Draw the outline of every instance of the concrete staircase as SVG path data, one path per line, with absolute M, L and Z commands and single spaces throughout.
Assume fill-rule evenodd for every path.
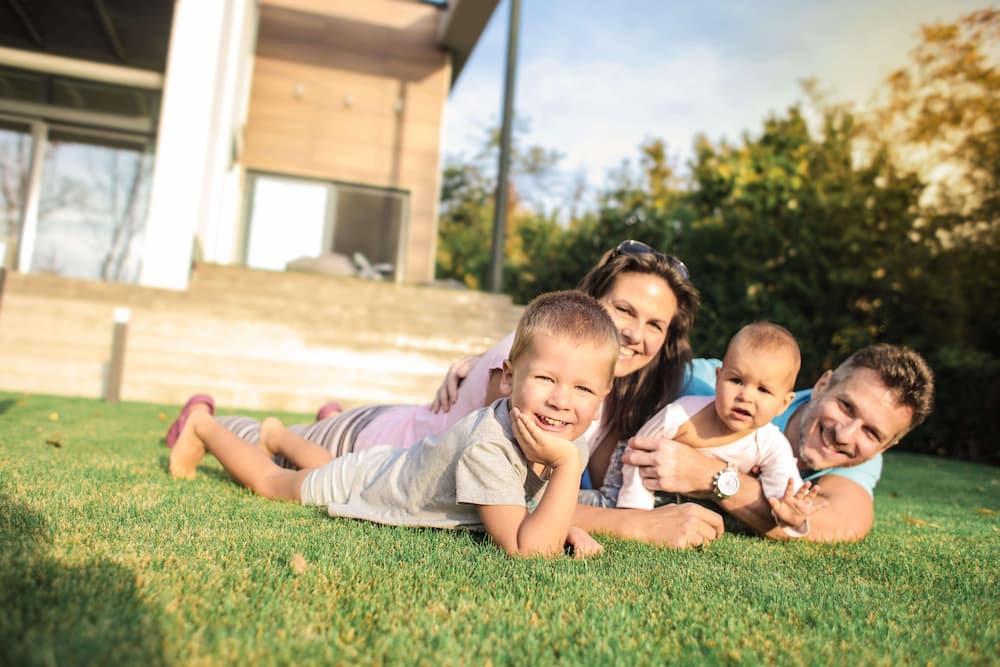
M 108 389 L 114 309 L 129 309 L 120 399 L 178 404 L 195 391 L 212 392 L 221 407 L 312 412 L 324 399 L 335 398 L 345 404 L 426 402 L 431 398 L 450 360 L 481 351 L 513 329 L 521 310 L 506 297 L 476 292 L 365 281 L 357 279 L 199 264 L 194 269 L 188 291 L 173 291 L 32 274 L 7 273 L 0 302 L 0 390 L 101 397 Z

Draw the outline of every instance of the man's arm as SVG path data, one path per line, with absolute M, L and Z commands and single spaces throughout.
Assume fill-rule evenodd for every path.
M 626 452 L 622 461 L 642 467 L 642 475 L 647 488 L 674 492 L 696 497 L 712 499 L 712 477 L 724 467 L 719 460 L 705 455 L 686 445 L 664 438 L 645 438 L 635 437 L 630 442 L 631 451 Z M 810 532 L 805 538 L 814 541 L 850 541 L 862 539 L 870 531 L 873 518 L 873 501 L 864 488 L 849 479 L 834 474 L 823 476 L 818 484 L 820 498 L 826 501 L 827 506 L 810 517 Z M 729 498 L 715 501 L 724 511 L 744 523 L 758 535 L 774 539 L 789 539 L 788 535 L 777 526 L 771 514 L 771 509 L 758 480 L 749 475 L 741 473 L 739 491 Z
M 588 531 L 675 548 L 685 548 L 707 544 L 723 534 L 723 521 L 720 515 L 697 504 L 686 503 L 675 505 L 667 505 L 651 510 L 619 509 L 603 508 L 577 504 L 572 524 Z
M 861 540 L 869 533 L 873 525 L 874 507 L 872 496 L 859 484 L 845 477 L 835 474 L 829 474 L 823 476 L 814 482 L 819 489 L 818 496 L 827 501 L 828 505 L 810 516 L 810 529 L 805 539 L 818 542 L 840 542 Z

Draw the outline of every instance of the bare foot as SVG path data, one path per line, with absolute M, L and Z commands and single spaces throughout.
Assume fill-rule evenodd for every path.
M 285 430 L 283 423 L 277 417 L 267 417 L 261 423 L 259 440 L 259 444 L 272 458 L 280 453 L 278 445 L 279 437 Z
M 193 479 L 198 465 L 206 453 L 205 446 L 195 432 L 195 421 L 205 418 L 200 414 L 191 414 L 171 451 L 169 459 L 169 469 L 172 476 L 176 479 Z M 197 412 L 208 412 L 206 408 Z

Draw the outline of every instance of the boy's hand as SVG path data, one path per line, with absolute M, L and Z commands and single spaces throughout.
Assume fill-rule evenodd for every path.
M 796 528 L 802 525 L 810 515 L 827 506 L 827 501 L 818 495 L 819 487 L 813 486 L 811 482 L 806 482 L 795 492 L 794 487 L 794 480 L 790 478 L 784 494 L 781 498 L 768 498 L 775 520 L 781 525 Z
M 579 456 L 575 446 L 570 441 L 542 430 L 534 421 L 533 416 L 525 413 L 517 408 L 512 408 L 511 415 L 514 434 L 524 454 L 529 461 L 543 464 L 555 468 L 571 463 L 580 466 Z
M 603 546 L 599 543 L 587 532 L 580 528 L 575 526 L 570 526 L 566 539 L 566 544 L 572 548 L 572 552 L 573 558 L 578 560 L 597 555 L 603 552 Z

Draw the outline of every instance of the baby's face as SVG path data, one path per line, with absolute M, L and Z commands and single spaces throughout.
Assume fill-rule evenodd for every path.
M 715 411 L 729 429 L 735 432 L 753 430 L 765 425 L 786 409 L 794 398 L 792 391 L 795 377 L 795 367 L 792 355 L 782 350 L 774 351 L 749 350 L 742 346 L 736 345 L 729 350 L 721 368 L 717 370 Z
M 506 361 L 501 388 L 510 393 L 512 405 L 531 417 L 540 429 L 569 440 L 575 439 L 585 432 L 595 418 L 602 400 L 610 390 L 616 351 L 607 345 L 599 346 L 586 341 L 582 342 L 541 331 L 535 334 L 530 344 L 512 365 Z

